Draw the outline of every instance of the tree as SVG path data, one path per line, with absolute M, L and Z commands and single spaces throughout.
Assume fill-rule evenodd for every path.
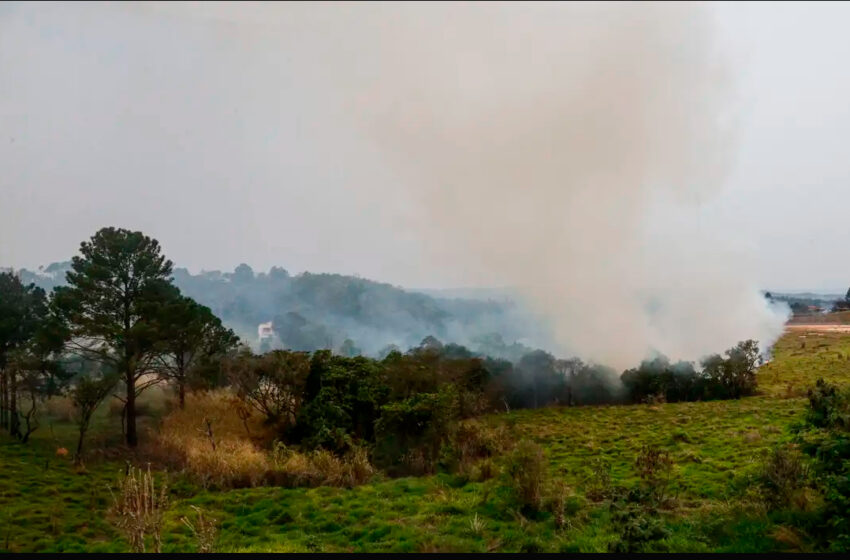
M 239 283 L 244 283 L 251 282 L 254 278 L 254 270 L 248 265 L 243 263 L 236 267 L 234 271 L 230 276 L 233 281 Z
M 756 371 L 760 361 L 758 343 L 754 340 L 746 340 L 739 343 L 734 347 L 726 351 L 726 359 L 716 354 L 709 356 L 702 360 L 703 374 L 708 385 L 708 391 L 711 398 L 737 398 L 754 394 L 757 388 Z
M 353 340 L 346 338 L 343 342 L 339 350 L 339 355 L 346 357 L 354 357 L 360 355 L 363 351 L 358 347 L 356 346 Z
M 317 352 L 311 363 L 309 378 L 310 390 L 305 386 L 303 404 L 291 435 L 303 445 L 313 448 L 322 447 L 339 452 L 346 451 L 353 439 L 358 440 L 372 441 L 374 437 L 374 424 L 379 414 L 380 406 L 385 402 L 388 391 L 381 378 L 381 365 L 374 360 L 360 356 L 356 357 L 333 356 L 325 352 Z
M 561 389 L 560 385 L 564 385 L 566 381 L 563 376 L 556 375 L 556 360 L 552 355 L 542 350 L 536 350 L 523 356 L 517 365 L 517 369 L 525 376 L 525 381 L 531 389 L 530 405 L 535 408 L 547 403 L 550 396 L 556 393 Z
M 230 330 L 224 327 L 219 319 L 206 307 L 197 303 L 193 299 L 181 295 L 176 287 L 170 287 L 171 291 L 166 302 L 160 306 L 157 319 L 161 337 L 160 352 L 157 357 L 160 375 L 175 382 L 178 387 L 180 409 L 185 407 L 185 391 L 189 376 L 201 361 L 225 354 L 237 346 L 239 338 Z
M 67 331 L 55 315 L 49 312 L 41 294 L 34 292 L 32 315 L 36 320 L 35 329 L 28 340 L 12 353 L 8 363 L 15 390 L 13 414 L 15 419 L 15 430 L 12 434 L 17 436 L 22 443 L 26 443 L 33 432 L 39 427 L 38 418 L 38 405 L 41 400 L 59 393 L 70 375 L 59 359 L 67 337 Z
M 20 437 L 17 400 L 18 394 L 18 377 L 27 346 L 32 344 L 32 339 L 47 320 L 49 312 L 45 291 L 31 284 L 24 286 L 18 277 L 10 273 L 0 273 L 0 404 L 3 408 L 0 412 L 0 422 L 13 436 Z M 14 363 L 10 363 L 11 357 L 15 358 Z
M 142 376 L 150 372 L 158 350 L 157 308 L 167 297 L 173 263 L 160 254 L 160 246 L 157 241 L 139 232 L 109 227 L 100 230 L 80 247 L 81 256 L 75 256 L 72 261 L 72 271 L 67 273 L 68 286 L 57 288 L 55 298 L 57 307 L 71 328 L 69 348 L 98 361 L 106 367 L 119 373 L 123 379 L 126 391 L 126 443 L 132 447 L 138 444 L 136 425 L 135 400 L 140 392 L 155 381 L 138 382 Z
M 236 356 L 225 360 L 224 368 L 231 383 L 240 398 L 247 404 L 262 414 L 269 425 L 281 424 L 285 426 L 295 421 L 301 408 L 308 376 L 311 368 L 311 359 L 309 353 L 277 350 L 258 356 L 244 350 Z
M 84 375 L 79 378 L 71 392 L 71 397 L 78 414 L 77 418 L 79 433 L 77 448 L 74 457 L 74 463 L 77 465 L 81 464 L 84 438 L 88 430 L 93 413 L 110 393 L 118 380 L 116 377 L 109 375 L 98 378 L 94 378 Z

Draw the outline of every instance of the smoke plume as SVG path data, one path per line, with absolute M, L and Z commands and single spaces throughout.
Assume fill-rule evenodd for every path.
M 318 147 L 322 154 L 323 188 L 345 202 L 345 211 L 368 215 L 373 223 L 386 224 L 387 237 L 419 238 L 421 267 L 455 271 L 458 284 L 515 288 L 550 330 L 558 351 L 622 368 L 658 351 L 674 359 L 695 359 L 752 337 L 767 346 L 781 333 L 785 313 L 771 308 L 760 294 L 745 241 L 704 222 L 702 213 L 724 186 L 735 152 L 735 99 L 732 74 L 713 33 L 710 6 L 691 4 L 613 3 L 459 3 L 255 4 L 247 7 L 216 3 L 174 7 L 166 4 L 133 8 L 198 19 L 218 26 L 217 40 L 230 41 L 228 53 L 244 53 L 247 71 L 262 70 L 278 88 L 253 88 L 249 99 L 270 100 L 279 91 L 299 100 L 295 129 L 300 142 Z M 293 169 L 319 164 L 294 161 L 284 152 L 279 159 Z M 255 203 L 257 217 L 274 211 L 266 200 Z M 347 245 L 346 235 L 338 235 L 337 250 Z
M 702 6 L 633 4 L 452 5 L 373 10 L 361 37 L 328 53 L 335 57 L 333 83 L 345 93 L 345 117 L 374 141 L 403 183 L 414 186 L 422 216 L 419 228 L 429 243 L 429 263 L 462 270 L 469 283 L 515 286 L 530 306 L 550 322 L 559 350 L 620 367 L 632 365 L 653 352 L 690 360 L 727 348 L 743 338 L 755 338 L 767 346 L 781 333 L 784 314 L 770 307 L 759 292 L 744 250 L 723 241 L 700 223 L 700 210 L 722 187 L 734 153 L 734 90 L 713 37 L 710 18 Z

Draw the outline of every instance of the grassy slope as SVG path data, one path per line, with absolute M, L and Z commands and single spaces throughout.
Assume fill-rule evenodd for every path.
M 840 311 L 842 312 L 820 313 L 808 315 L 798 315 L 792 316 L 788 323 L 793 324 L 850 324 L 850 311 Z
M 223 492 L 203 491 L 178 481 L 173 486 L 174 507 L 169 514 L 165 550 L 192 550 L 194 545 L 180 519 L 194 503 L 221 520 L 220 551 L 430 551 L 605 550 L 611 538 L 605 511 L 583 498 L 589 458 L 604 456 L 611 464 L 616 483 L 628 483 L 633 477 L 631 466 L 635 452 L 645 443 L 656 443 L 670 451 L 676 463 L 673 489 L 682 505 L 665 519 L 673 534 L 665 545 L 676 551 L 734 550 L 749 551 L 784 550 L 794 538 L 773 537 L 787 520 L 778 515 L 758 515 L 742 507 L 741 499 L 758 467 L 760 452 L 788 436 L 787 427 L 799 419 L 805 403 L 805 388 L 820 376 L 842 384 L 850 381 L 850 334 L 824 333 L 816 335 L 796 332 L 787 334 L 776 344 L 774 360 L 759 371 L 761 396 L 734 401 L 638 406 L 572 408 L 522 411 L 490 418 L 492 422 L 514 422 L 516 429 L 544 445 L 553 472 L 574 490 L 568 504 L 570 526 L 558 531 L 548 513 L 529 520 L 513 510 L 510 499 L 496 482 L 460 484 L 448 476 L 381 481 L 350 490 L 331 488 L 301 489 L 261 488 Z M 126 546 L 102 518 L 110 499 L 106 487 L 122 466 L 106 460 L 90 464 L 86 474 L 75 474 L 67 461 L 51 456 L 57 442 L 69 447 L 74 435 L 66 428 L 57 431 L 55 441 L 44 428 L 28 448 L 0 439 L 0 547 L 16 551 L 51 550 L 122 550 Z M 474 529 L 472 521 L 476 516 L 483 526 Z

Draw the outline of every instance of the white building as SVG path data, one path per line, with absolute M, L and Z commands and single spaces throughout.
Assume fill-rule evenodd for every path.
M 264 340 L 269 339 L 274 337 L 273 322 L 269 321 L 271 322 L 264 323 L 258 324 L 258 336 L 260 343 Z

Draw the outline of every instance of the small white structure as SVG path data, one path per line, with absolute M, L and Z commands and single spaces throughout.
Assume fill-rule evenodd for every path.
M 274 337 L 273 322 L 269 321 L 271 322 L 264 323 L 258 324 L 258 336 L 260 343 L 264 340 L 269 339 Z

